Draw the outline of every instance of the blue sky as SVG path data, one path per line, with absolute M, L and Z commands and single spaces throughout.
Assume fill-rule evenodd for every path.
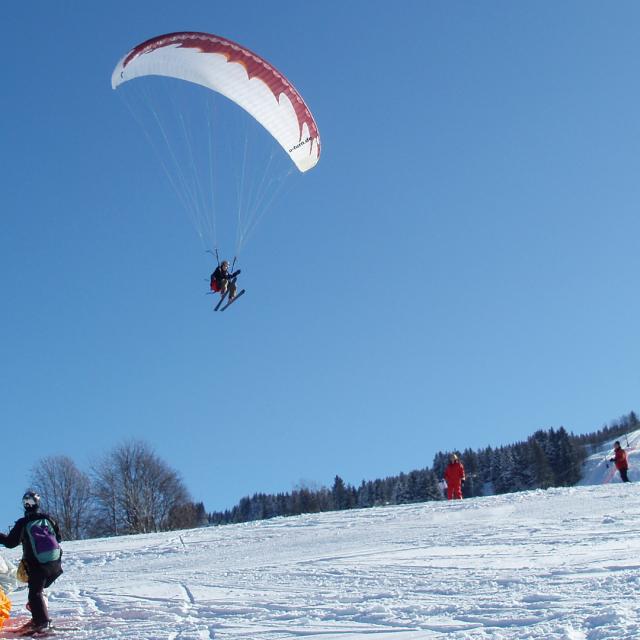
M 516 442 L 537 429 L 562 426 L 580 434 L 638 408 L 638 315 L 640 144 L 638 73 L 640 6 L 633 2 L 420 2 L 191 2 L 31 3 L 4 9 L 3 87 L 0 99 L 1 271 L 0 403 L 5 477 L 0 494 L 0 527 L 20 516 L 19 499 L 34 464 L 43 456 L 65 454 L 86 471 L 101 454 L 129 438 L 143 438 L 183 477 L 194 498 L 211 510 L 229 508 L 246 493 L 288 491 L 301 482 L 329 485 L 336 474 L 353 483 L 430 465 L 436 451 Z M 118 58 L 145 38 L 180 30 L 206 31 L 234 39 L 264 56 L 290 78 L 314 112 L 322 139 L 322 157 L 316 169 L 296 177 L 251 238 L 241 262 L 247 295 L 226 313 L 214 315 L 204 280 L 211 270 L 198 239 L 133 118 L 109 83 Z

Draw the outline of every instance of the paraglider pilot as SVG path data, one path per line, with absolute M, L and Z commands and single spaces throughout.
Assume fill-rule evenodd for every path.
M 235 279 L 240 272 L 239 270 L 233 273 L 229 273 L 229 262 L 225 260 L 221 262 L 211 275 L 210 284 L 211 291 L 220 293 L 223 298 L 229 292 L 229 301 L 231 301 L 235 298 L 237 289 Z

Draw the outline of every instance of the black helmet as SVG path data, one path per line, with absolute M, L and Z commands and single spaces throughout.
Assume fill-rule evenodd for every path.
M 25 511 L 35 511 L 38 509 L 40 501 L 40 497 L 38 493 L 30 490 L 25 493 L 22 498 L 23 508 L 24 506 Z

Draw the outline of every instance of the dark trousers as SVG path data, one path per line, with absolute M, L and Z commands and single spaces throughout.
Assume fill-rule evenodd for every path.
M 620 476 L 622 481 L 625 482 L 630 482 L 629 478 L 628 477 L 628 469 L 619 469 Z
M 28 588 L 28 601 L 34 623 L 37 624 L 42 624 L 49 621 L 48 609 L 43 591 L 48 581 L 48 577 L 41 572 L 30 569 L 29 573 Z
M 62 569 L 60 560 L 56 560 L 45 564 L 39 565 L 28 564 L 28 602 L 34 624 L 43 624 L 50 621 L 47 604 L 44 594 L 44 589 L 50 586 L 62 573 Z

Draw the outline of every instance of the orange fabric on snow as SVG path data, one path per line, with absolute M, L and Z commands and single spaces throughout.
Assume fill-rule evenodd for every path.
M 11 602 L 8 597 L 0 587 L 0 627 L 2 627 L 5 621 L 9 618 L 10 614 L 11 606 Z

